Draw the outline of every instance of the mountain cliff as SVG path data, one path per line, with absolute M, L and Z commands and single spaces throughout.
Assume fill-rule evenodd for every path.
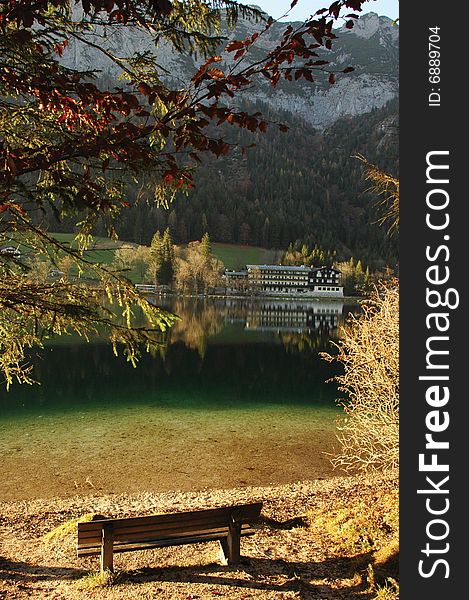
M 398 95 L 398 55 L 399 29 L 390 19 L 371 12 L 361 16 L 352 30 L 343 27 L 335 31 L 338 37 L 334 42 L 332 51 L 322 51 L 335 71 L 353 65 L 355 72 L 338 77 L 336 85 L 329 85 L 320 71 L 312 84 L 303 79 L 296 82 L 281 82 L 274 90 L 267 79 L 259 80 L 254 91 L 244 91 L 244 100 L 262 102 L 271 108 L 290 112 L 303 119 L 316 128 L 323 129 L 342 117 L 360 115 L 383 106 Z M 175 52 L 169 44 L 161 42 L 157 48 L 145 33 L 136 28 L 122 27 L 103 40 L 98 30 L 95 40 L 96 45 L 121 58 L 137 53 L 151 52 L 155 53 L 169 83 L 176 85 L 189 81 L 202 61 L 193 57 Z M 95 71 L 101 77 L 115 79 L 120 73 L 121 69 L 96 47 L 87 46 L 75 40 L 64 53 L 63 60 L 69 66 L 83 70 Z M 276 45 L 288 23 L 274 23 L 270 29 L 258 38 L 249 53 L 249 59 L 254 61 Z M 240 17 L 235 31 L 225 32 L 226 43 L 233 38 L 244 39 L 260 29 L 262 25 Z M 220 47 L 221 56 L 226 55 Z
M 255 143 L 247 155 L 237 150 L 219 159 L 205 157 L 195 176 L 195 184 L 188 197 L 178 195 L 168 210 L 143 203 L 122 214 L 116 226 L 121 239 L 148 244 L 155 231 L 170 227 L 175 242 L 181 243 L 200 238 L 207 231 L 213 241 L 286 249 L 290 242 L 305 243 L 336 251 L 339 259 L 347 260 L 351 255 L 370 265 L 394 264 L 397 258 L 397 240 L 388 237 L 385 230 L 377 225 L 376 199 L 366 192 L 369 186 L 364 180 L 361 163 L 353 157 L 359 154 L 396 176 L 398 172 L 398 58 L 399 30 L 389 18 L 369 12 L 360 18 L 353 29 L 339 28 L 331 51 L 324 51 L 336 71 L 353 65 L 355 72 L 338 76 L 336 85 L 328 85 L 324 72 L 315 73 L 315 81 L 281 81 L 275 90 L 264 77 L 254 91 L 248 90 L 237 98 L 240 108 L 249 112 L 259 111 L 270 121 L 282 122 L 288 125 L 288 132 L 280 132 L 273 125 L 262 135 L 227 126 L 222 133 L 230 141 L 245 146 Z M 67 65 L 84 70 L 94 70 L 108 85 L 114 85 L 120 69 L 98 49 L 71 44 L 63 55 Z M 164 43 L 157 48 L 158 61 L 167 79 L 177 87 L 189 81 L 202 61 L 173 51 Z M 141 31 L 121 28 L 104 40 L 97 36 L 95 41 L 120 58 L 135 52 L 156 51 Z M 250 52 L 250 60 L 255 60 L 277 44 L 287 23 L 276 23 L 258 39 Z M 227 34 L 224 46 L 235 37 L 243 40 L 262 26 L 241 18 L 235 31 Z M 58 225 L 64 231 L 74 229 L 70 220 Z M 129 187 L 129 200 L 138 196 L 138 191 Z

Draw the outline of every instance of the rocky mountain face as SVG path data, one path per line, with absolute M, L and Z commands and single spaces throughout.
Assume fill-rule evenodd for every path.
M 337 30 L 338 39 L 334 41 L 332 50 L 324 52 L 333 69 L 340 70 L 348 66 L 354 66 L 355 72 L 337 77 L 337 84 L 329 85 L 321 72 L 312 84 L 303 79 L 296 82 L 281 82 L 274 90 L 266 79 L 260 80 L 254 91 L 244 91 L 244 99 L 252 101 L 260 101 L 272 108 L 290 112 L 303 119 L 317 129 L 324 129 L 341 117 L 360 115 L 382 107 L 398 95 L 398 58 L 399 30 L 389 18 L 371 12 L 360 17 L 352 31 L 343 27 Z M 78 42 L 70 44 L 62 57 L 66 65 L 77 69 L 94 71 L 106 79 L 119 76 L 121 69 L 98 48 L 103 46 L 114 55 L 124 58 L 135 53 L 151 52 L 156 54 L 166 79 L 173 85 L 180 86 L 193 75 L 201 61 L 175 52 L 169 44 L 162 43 L 156 49 L 153 41 L 143 31 L 126 27 L 116 30 L 104 40 L 98 33 L 92 41 L 99 47 L 86 46 Z M 254 60 L 275 46 L 288 23 L 275 23 L 268 32 L 258 38 L 250 53 L 250 60 Z M 236 30 L 226 34 L 227 41 L 234 38 L 243 39 L 262 28 L 260 24 L 240 18 Z
M 366 193 L 370 183 L 364 181 L 362 164 L 354 157 L 361 155 L 391 174 L 398 175 L 398 56 L 399 30 L 389 18 L 370 13 L 361 16 L 353 29 L 339 29 L 331 51 L 323 51 L 333 70 L 340 71 L 349 66 L 356 68 L 352 73 L 339 75 L 334 86 L 327 83 L 327 73 L 317 72 L 312 83 L 302 79 L 290 82 L 281 80 L 275 89 L 266 78 L 258 78 L 257 85 L 236 99 L 241 109 L 253 112 L 260 111 L 267 120 L 285 123 L 289 131 L 281 133 L 277 127 L 269 127 L 263 135 L 243 129 L 226 127 L 222 134 L 230 141 L 244 147 L 255 145 L 246 155 L 238 150 L 217 159 L 208 155 L 195 174 L 195 186 L 188 196 L 177 196 L 169 210 L 141 203 L 133 210 L 123 212 L 117 226 L 120 238 L 147 245 L 157 230 L 163 231 L 169 226 L 174 241 L 181 244 L 201 237 L 207 231 L 212 241 L 286 249 L 290 243 L 305 244 L 337 252 L 337 257 L 347 261 L 352 255 L 364 264 L 379 268 L 396 262 L 398 244 L 386 234 L 386 229 L 375 224 L 378 216 L 373 197 Z M 107 38 L 87 32 L 96 46 L 71 44 L 62 56 L 69 66 L 83 70 L 93 70 L 108 86 L 125 85 L 122 81 L 116 83 L 121 69 L 98 49 L 104 47 L 117 57 L 124 58 L 135 53 L 156 52 L 162 75 L 174 89 L 184 88 L 203 61 L 174 51 L 167 43 L 156 46 L 143 32 L 119 27 Z M 276 46 L 287 23 L 276 23 L 249 49 L 250 60 L 255 61 Z M 235 31 L 228 32 L 220 53 L 225 60 L 223 48 L 232 38 L 245 39 L 263 26 L 241 18 Z M 73 230 L 72 220 L 61 225 L 63 231 Z M 129 198 L 137 197 L 137 190 L 129 186 Z M 51 217 L 51 226 L 57 231 L 57 223 Z

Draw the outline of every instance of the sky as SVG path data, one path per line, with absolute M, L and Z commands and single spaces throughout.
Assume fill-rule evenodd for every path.
M 301 21 L 305 19 L 320 8 L 327 7 L 332 3 L 332 0 L 299 0 L 297 5 L 290 13 L 286 20 L 292 21 L 296 20 Z M 387 16 L 393 19 L 399 18 L 399 4 L 398 0 L 371 0 L 363 6 L 362 14 L 369 12 L 375 12 L 382 16 Z M 278 18 L 285 14 L 291 4 L 291 0 L 242 0 L 247 4 L 257 5 L 274 18 Z

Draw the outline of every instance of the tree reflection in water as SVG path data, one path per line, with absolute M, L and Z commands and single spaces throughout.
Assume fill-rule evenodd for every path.
M 152 356 L 143 353 L 136 368 L 114 356 L 110 347 L 102 338 L 87 343 L 71 337 L 34 353 L 31 359 L 40 386 L 14 386 L 9 393 L 3 392 L 0 408 L 7 411 L 12 407 L 52 406 L 69 408 L 100 403 L 136 403 L 161 398 L 183 404 L 189 402 L 198 403 L 251 402 L 269 402 L 307 403 L 319 401 L 334 404 L 336 392 L 333 386 L 323 383 L 335 374 L 334 367 L 325 363 L 317 354 L 321 351 L 331 351 L 330 341 L 338 338 L 341 324 L 349 311 L 358 309 L 338 302 L 331 307 L 323 302 L 303 302 L 218 298 L 154 298 L 156 302 L 179 316 L 180 320 L 166 334 L 156 354 Z

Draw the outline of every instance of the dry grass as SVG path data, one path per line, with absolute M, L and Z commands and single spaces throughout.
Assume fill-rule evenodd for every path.
M 380 550 L 393 542 L 398 533 L 398 490 L 377 490 L 372 496 L 361 498 L 354 502 L 333 502 L 332 506 L 321 507 L 309 513 L 310 526 L 313 534 L 327 536 L 330 550 L 339 555 Z
M 84 576 L 84 577 L 77 581 L 76 586 L 77 590 L 93 590 L 99 588 L 104 588 L 113 586 L 120 582 L 126 576 L 119 572 L 112 572 L 106 569 L 107 570 L 94 572 Z
M 380 585 L 376 590 L 375 600 L 399 600 L 399 588 L 398 584 L 391 582 L 382 587 Z
M 95 516 L 94 513 L 88 513 L 80 517 L 72 519 L 56 527 L 44 535 L 44 540 L 49 541 L 57 540 L 61 540 L 67 536 L 71 533 L 77 533 L 77 529 L 78 523 L 92 521 Z
M 396 600 L 399 590 L 392 582 L 398 577 L 391 567 L 396 556 L 397 522 L 393 515 L 397 500 L 397 481 L 391 477 L 345 477 L 273 487 L 214 490 L 185 493 L 77 497 L 70 499 L 8 503 L 1 504 L 2 526 L 0 537 L 0 599 L 25 600 L 29 598 L 47 598 L 63 600 L 208 599 L 220 597 L 236 600 L 277 598 L 282 599 L 361 600 Z M 204 508 L 259 499 L 264 501 L 261 521 L 255 535 L 242 540 L 242 562 L 236 567 L 222 567 L 218 561 L 219 550 L 216 543 L 210 543 L 119 554 L 115 555 L 116 575 L 96 573 L 98 557 L 76 558 L 76 523 L 83 514 L 97 513 L 111 517 L 128 516 Z M 59 530 L 61 535 L 51 535 L 46 542 L 45 533 Z

